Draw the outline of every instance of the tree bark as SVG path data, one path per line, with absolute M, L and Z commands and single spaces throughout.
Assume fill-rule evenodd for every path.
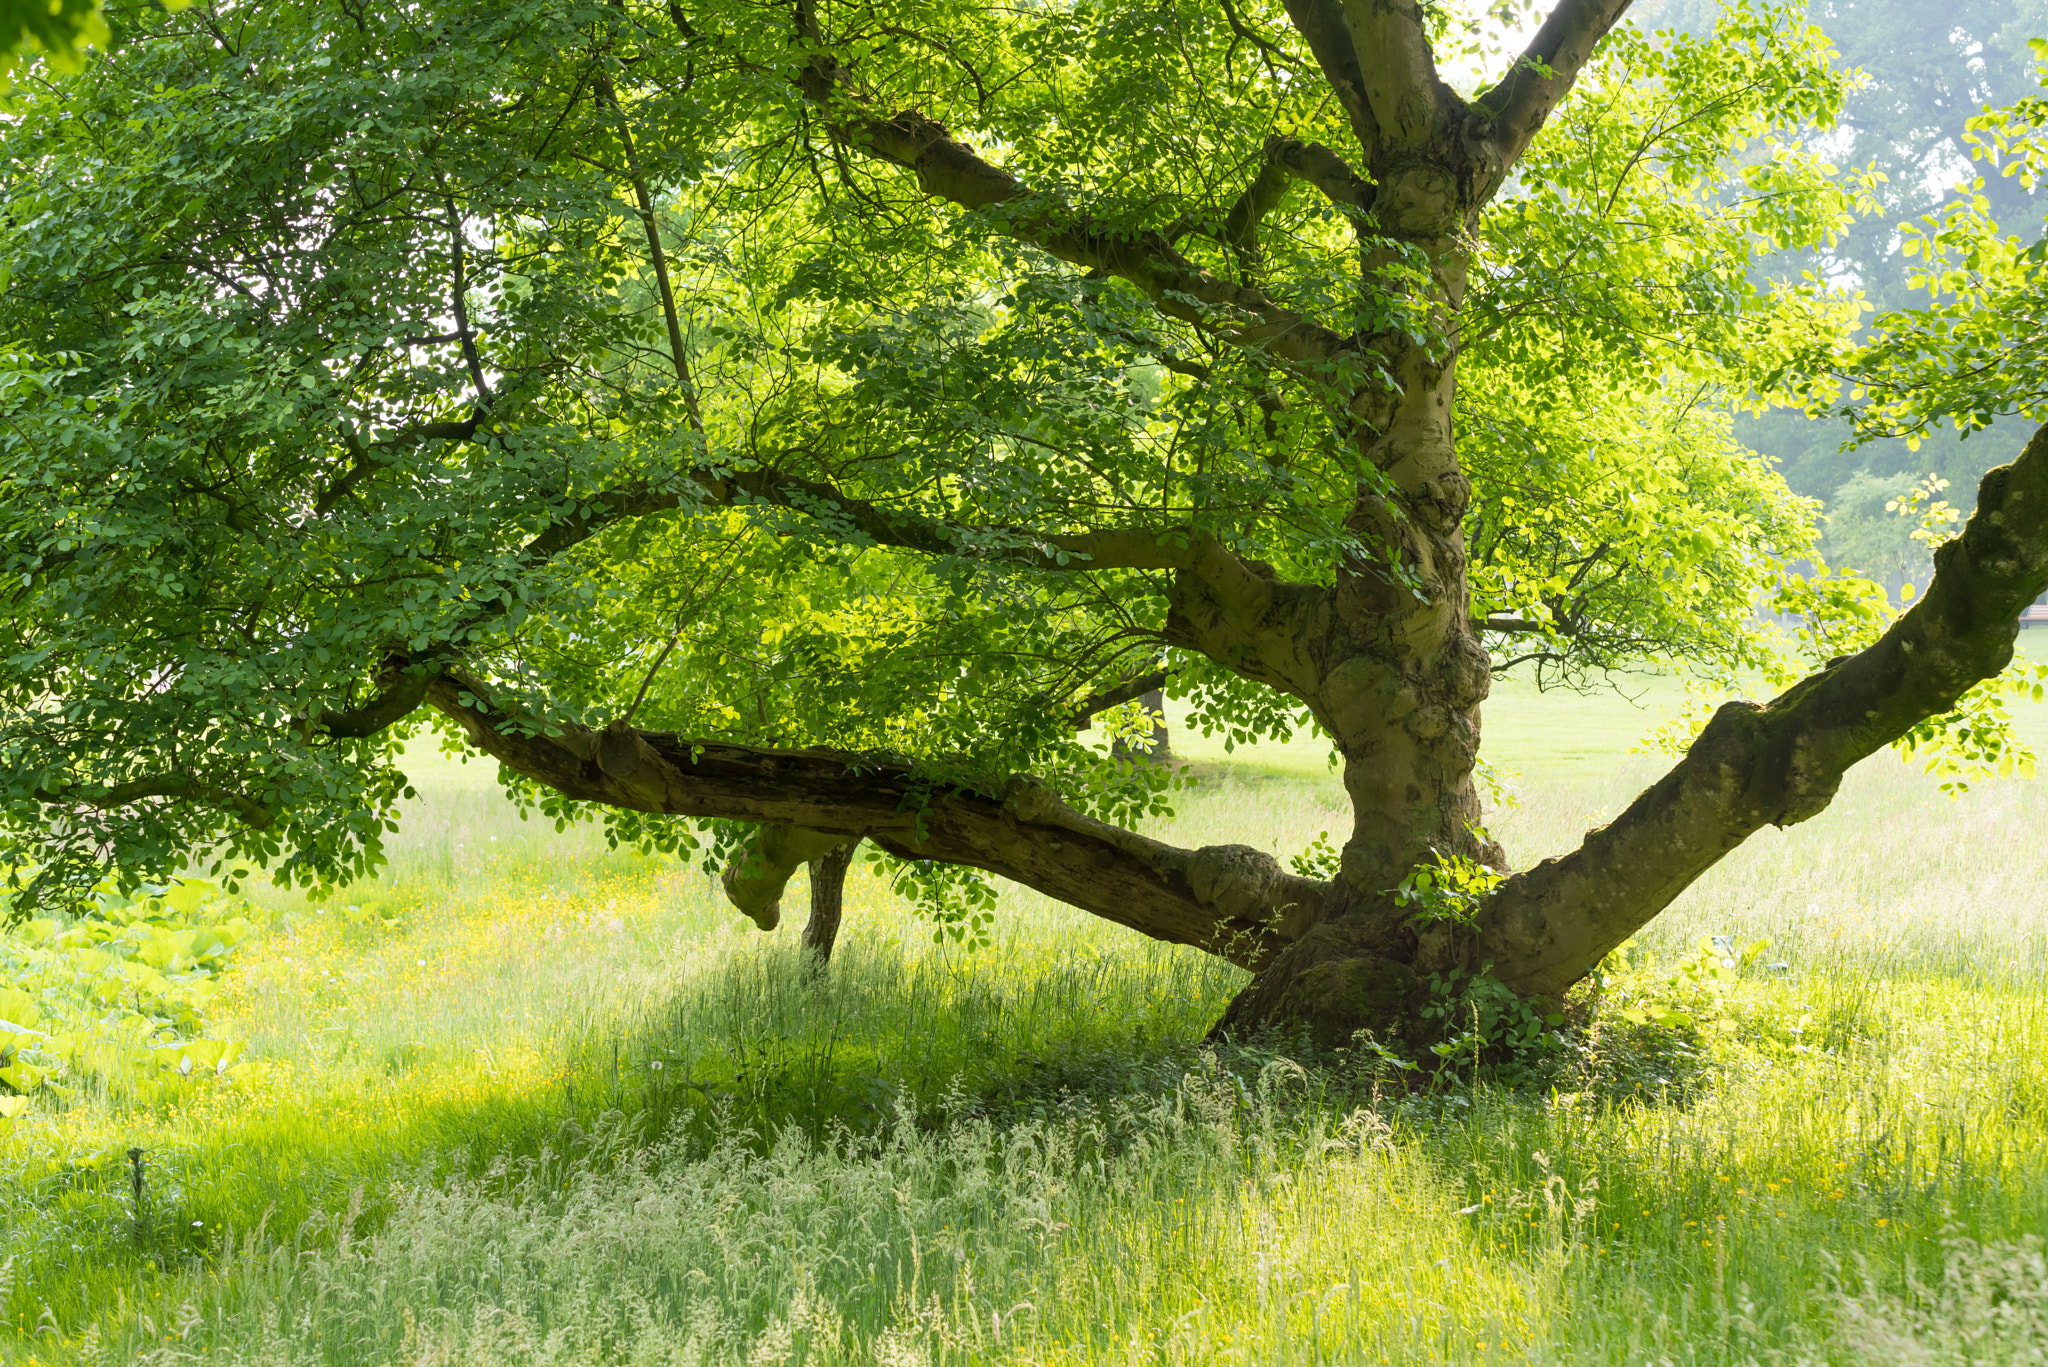
M 1256 971 L 1321 918 L 1331 885 L 1283 871 L 1273 856 L 1243 845 L 1178 848 L 1080 814 L 1032 776 L 1017 775 L 996 792 L 935 788 L 919 780 L 911 764 L 893 757 L 818 751 L 790 751 L 699 741 L 616 723 L 603 729 L 539 721 L 493 702 L 488 684 L 452 671 L 429 684 L 426 702 L 462 726 L 471 744 L 515 772 L 579 800 L 649 813 L 723 818 L 755 823 L 758 834 L 724 871 L 728 897 L 766 930 L 779 923 L 779 895 L 796 868 L 850 838 L 866 838 L 900 858 L 941 860 L 987 870 L 1162 941 L 1195 945 Z
M 1418 932 L 1401 924 L 1398 909 L 1346 901 L 1340 884 L 1333 914 L 1288 948 L 1234 1001 L 1218 1029 L 1241 1032 L 1275 1024 L 1304 1025 L 1323 1042 L 1341 1042 L 1359 1028 L 1415 1036 L 1427 972 L 1484 966 L 1524 998 L 1549 1005 L 1755 830 L 1804 822 L 1827 807 L 1848 768 L 1904 736 L 1917 722 L 1948 712 L 1969 688 L 2000 673 L 2012 657 L 2021 612 L 2048 586 L 2048 427 L 2041 428 L 2014 464 L 1992 470 L 1981 483 L 1976 511 L 1960 537 L 1936 551 L 1936 574 L 1920 601 L 1866 650 L 1836 660 L 1766 703 L 1724 704 L 1678 765 L 1574 851 L 1512 876 L 1487 900 L 1469 925 Z
M 1492 900 L 1474 938 L 1474 952 L 1494 962 L 1500 978 L 1526 995 L 1555 997 L 1588 972 L 1606 953 L 1664 909 L 1683 889 L 1759 828 L 1800 823 L 1825 810 L 1850 766 L 1901 738 L 1920 720 L 1948 712 L 1970 687 L 2001 672 L 2012 658 L 2021 613 L 2048 587 L 2048 427 L 2041 428 L 2013 464 L 1989 471 L 1980 485 L 1976 510 L 1961 536 L 1935 551 L 1935 575 L 1920 600 L 1867 649 L 1837 660 L 1766 703 L 1724 703 L 1677 766 L 1570 854 L 1543 862 L 1507 881 Z

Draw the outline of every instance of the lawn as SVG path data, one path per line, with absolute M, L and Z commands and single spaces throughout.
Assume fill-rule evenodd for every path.
M 42 1092 L 0 1142 L 0 1353 L 46 1361 L 261 1363 L 1714 1363 L 2031 1361 L 2048 1339 L 2048 1000 L 2042 992 L 2048 897 L 2034 871 L 2048 798 L 2035 781 L 1989 780 L 1955 801 L 1889 753 L 1865 762 L 1820 819 L 1756 838 L 1691 890 L 1618 963 L 1593 1026 L 1521 1071 L 1448 1070 L 1424 1086 L 1371 1050 L 1207 1049 L 1201 1040 L 1244 974 L 1010 888 L 989 944 L 940 943 L 864 870 L 851 877 L 841 946 L 823 983 L 795 955 L 793 923 L 767 937 L 725 907 L 702 870 L 516 819 L 480 768 L 420 755 L 418 801 L 384 878 L 321 906 L 269 892 L 236 909 L 255 929 L 225 954 L 203 1028 L 248 1046 L 233 1066 L 136 1095 L 105 1084 Z M 1641 788 L 1663 761 L 1630 752 L 1677 694 L 1657 683 L 1587 698 L 1504 687 L 1487 709 L 1488 756 L 1514 802 L 1489 818 L 1518 863 L 1561 851 Z M 1174 744 L 1199 780 L 1161 833 L 1183 842 L 1246 841 L 1289 855 L 1346 820 L 1336 774 L 1312 739 L 1233 753 L 1179 729 Z M 139 1208 L 128 1150 L 143 1153 Z

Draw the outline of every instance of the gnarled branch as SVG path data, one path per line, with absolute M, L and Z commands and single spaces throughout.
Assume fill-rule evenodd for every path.
M 463 727 L 471 743 L 512 770 L 572 798 L 650 813 L 726 818 L 793 829 L 774 859 L 743 879 L 743 908 L 760 917 L 780 896 L 781 881 L 819 844 L 864 837 L 901 858 L 942 860 L 998 874 L 1157 939 L 1195 945 L 1255 970 L 1321 918 L 1329 885 L 1283 872 L 1271 856 L 1241 845 L 1180 849 L 1074 812 L 1040 781 L 1022 775 L 1007 782 L 1002 794 L 930 787 L 901 759 L 818 750 L 785 751 L 701 741 L 615 724 L 601 730 L 524 718 L 492 706 L 483 683 L 450 673 L 429 687 L 428 702 Z
M 2048 427 L 2043 427 L 2013 464 L 1990 471 L 1981 484 L 1976 511 L 1961 536 L 1936 551 L 1936 573 L 1920 601 L 1866 650 L 1836 660 L 1766 704 L 1733 701 L 1723 706 L 1676 766 L 1610 824 L 1589 834 L 1580 849 L 1512 877 L 1485 910 L 1479 954 L 1502 968 L 1517 991 L 1555 996 L 1585 974 L 1612 948 L 1659 913 L 1701 874 L 1763 825 L 1793 825 L 1826 809 L 1848 767 L 1895 741 L 1921 720 L 1946 713 L 1970 687 L 2001 672 L 2012 656 L 2019 615 L 2048 585 Z
M 1293 178 L 1313 186 L 1335 205 L 1366 214 L 1372 209 L 1376 187 L 1356 171 L 1336 152 L 1322 144 L 1275 136 L 1267 140 L 1267 154 L 1270 160 Z
M 1088 270 L 1125 279 L 1143 291 L 1165 315 L 1217 333 L 1242 346 L 1260 349 L 1279 361 L 1305 366 L 1319 366 L 1356 350 L 1351 340 L 1253 289 L 1216 278 L 1194 265 L 1157 232 L 1138 232 L 1065 208 L 976 154 L 938 122 L 913 109 L 884 119 L 866 111 L 857 95 L 845 88 L 835 62 L 821 55 L 807 66 L 799 83 L 806 97 L 822 109 L 830 127 L 842 142 L 886 162 L 912 170 L 922 191 L 969 210 L 987 211 L 992 222 L 1010 236 Z M 799 6 L 800 31 L 806 9 Z

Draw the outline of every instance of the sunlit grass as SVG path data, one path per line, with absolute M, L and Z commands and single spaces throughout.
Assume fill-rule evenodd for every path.
M 148 1110 L 81 1095 L 68 1109 L 41 1105 L 0 1148 L 0 1288 L 12 1334 L 0 1352 L 53 1360 L 260 1362 L 1534 1362 L 1962 1361 L 1957 1344 L 2048 1332 L 2048 1287 L 2019 1240 L 2048 1231 L 2048 1000 L 2039 989 L 2048 912 L 2031 869 L 2047 797 L 2031 783 L 1989 783 L 1956 804 L 1887 755 L 1857 770 L 1821 819 L 1750 842 L 1640 939 L 1667 962 L 1706 934 L 1773 939 L 1767 971 L 1729 989 L 1731 1031 L 1706 1030 L 1697 1055 L 1642 1056 L 1603 1026 L 1537 1087 L 1451 1077 L 1411 1095 L 1346 1056 L 1299 1069 L 1278 1050 L 1206 1052 L 1200 1038 L 1244 975 L 1012 888 L 988 946 L 942 943 L 858 870 L 828 980 L 724 907 L 700 869 L 608 852 L 589 830 L 558 837 L 444 768 L 430 771 L 386 878 L 320 909 L 283 896 L 258 898 L 271 927 L 236 958 L 212 1014 L 214 1030 L 251 1041 L 232 1078 Z M 1282 753 L 1228 771 L 1197 753 L 1203 782 L 1163 833 L 1188 843 L 1249 840 L 1286 857 L 1347 818 L 1335 775 Z M 1518 861 L 1565 849 L 1656 771 L 1625 752 L 1655 717 L 1582 728 L 1574 783 L 1521 771 L 1520 806 L 1490 817 Z M 139 1222 L 129 1190 L 128 1148 L 144 1149 L 147 1194 Z

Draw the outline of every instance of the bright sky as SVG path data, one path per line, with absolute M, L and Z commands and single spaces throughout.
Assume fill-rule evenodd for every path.
M 1468 95 L 1503 76 L 1511 60 L 1525 48 L 1557 0 L 1455 0 L 1450 7 L 1467 24 L 1476 24 L 1482 51 L 1439 55 L 1440 75 L 1455 88 Z

